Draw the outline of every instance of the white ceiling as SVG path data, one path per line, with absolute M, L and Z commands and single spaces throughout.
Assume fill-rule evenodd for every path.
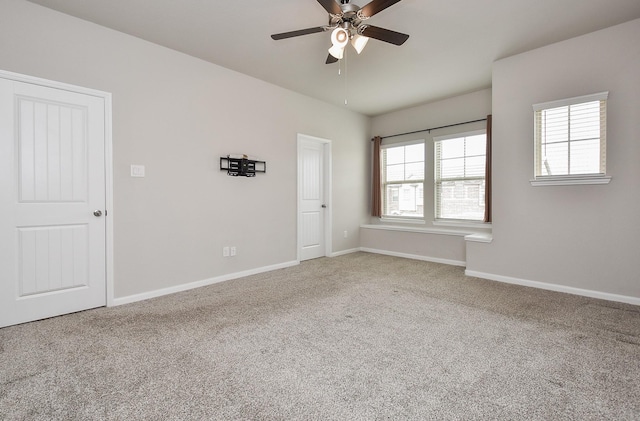
M 348 100 L 347 108 L 371 116 L 414 105 L 490 87 L 492 62 L 498 59 L 640 17 L 640 0 L 403 0 L 371 18 L 367 23 L 411 35 L 408 41 L 400 47 L 371 39 L 361 56 L 349 47 L 342 75 L 338 75 L 338 64 L 324 65 L 330 43 L 330 32 L 325 32 L 277 41 L 271 39 L 269 34 L 325 25 L 329 16 L 316 0 L 39 0 L 29 1 L 162 45 L 289 89 L 341 106 Z M 362 7 L 369 0 L 351 0 Z

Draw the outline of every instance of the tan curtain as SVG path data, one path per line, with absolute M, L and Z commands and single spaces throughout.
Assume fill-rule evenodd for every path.
M 492 115 L 487 115 L 486 140 L 486 157 L 485 180 L 485 212 L 483 222 L 492 222 L 492 175 L 491 171 L 492 165 Z
M 381 163 L 380 159 L 381 141 L 382 140 L 380 136 L 373 137 L 373 158 L 372 165 L 373 169 L 372 174 L 372 216 L 377 217 L 382 217 L 381 185 Z

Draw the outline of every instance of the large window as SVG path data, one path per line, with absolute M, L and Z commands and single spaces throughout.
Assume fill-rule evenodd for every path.
M 448 219 L 482 221 L 484 217 L 485 199 L 486 131 L 482 130 L 449 136 L 434 137 L 435 157 L 435 219 Z
M 534 105 L 535 133 L 535 180 L 566 178 L 604 176 L 606 171 L 606 106 L 607 92 L 586 96 Z
M 384 217 L 401 217 L 422 218 L 424 214 L 424 193 L 425 155 L 424 142 L 422 139 L 419 143 L 383 145 L 381 153 L 382 165 L 382 177 L 383 207 L 382 212 Z

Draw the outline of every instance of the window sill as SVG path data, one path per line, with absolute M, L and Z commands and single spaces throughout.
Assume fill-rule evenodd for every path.
M 481 229 L 491 229 L 493 224 L 479 221 L 457 220 L 434 220 L 433 223 L 434 226 L 442 226 L 462 228 Z
M 426 221 L 423 219 L 412 218 L 392 217 L 380 217 L 379 220 L 382 223 L 397 223 L 406 224 L 421 225 L 425 225 Z
M 491 243 L 493 238 L 491 233 L 476 233 L 465 236 L 465 241 L 469 242 L 486 243 Z
M 574 185 L 592 185 L 609 184 L 611 177 L 603 175 L 590 175 L 586 176 L 572 176 L 550 177 L 539 177 L 539 178 L 530 180 L 531 185 L 535 187 L 542 186 Z
M 444 235 L 464 237 L 470 234 L 469 232 L 458 231 L 441 229 L 439 228 L 413 227 L 409 226 L 392 225 L 365 224 L 360 226 L 360 228 L 367 229 L 389 231 L 407 232 L 425 234 Z

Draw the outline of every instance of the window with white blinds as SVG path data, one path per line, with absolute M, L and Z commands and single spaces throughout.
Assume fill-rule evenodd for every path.
M 535 180 L 579 177 L 590 176 L 604 176 L 606 172 L 606 105 L 608 93 L 596 94 L 539 104 L 534 105 L 535 135 Z
M 383 145 L 381 150 L 382 172 L 382 213 L 384 217 L 422 218 L 424 214 L 424 195 L 425 155 L 424 140 L 400 144 Z
M 486 132 L 482 130 L 449 136 L 434 137 L 435 159 L 435 219 L 448 219 L 482 221 L 484 217 L 485 201 Z

